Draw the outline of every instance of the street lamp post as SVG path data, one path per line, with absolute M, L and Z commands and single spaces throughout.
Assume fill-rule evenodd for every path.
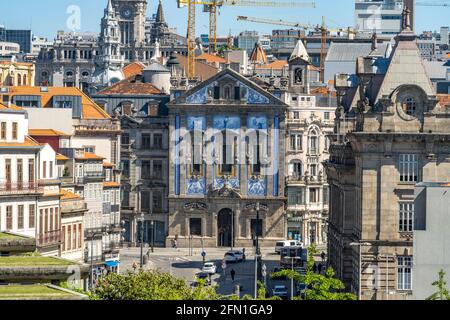
M 361 292 L 362 288 L 361 284 L 362 280 L 362 262 L 361 247 L 364 246 L 369 246 L 372 244 L 368 242 L 353 242 L 348 245 L 353 246 L 358 246 L 359 248 L 359 263 L 358 270 L 359 268 L 358 287 L 358 300 L 361 300 L 362 295 Z
M 254 296 L 256 300 L 258 297 L 258 283 L 257 285 L 258 279 L 258 267 L 260 251 L 259 250 L 259 218 L 260 204 L 258 201 L 256 204 L 256 222 L 255 249 L 255 281 Z
M 140 247 L 140 268 L 143 269 L 143 244 L 144 228 L 144 224 L 145 218 L 144 213 L 141 213 L 140 219 L 141 225 L 140 231 L 141 237 L 140 237 L 141 242 Z
M 152 205 L 150 209 L 151 221 L 152 238 L 151 241 L 151 251 L 153 254 L 154 250 L 154 246 L 155 232 L 155 226 L 153 214 L 153 207 Z

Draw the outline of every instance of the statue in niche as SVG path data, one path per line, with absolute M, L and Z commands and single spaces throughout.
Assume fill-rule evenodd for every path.
M 295 75 L 294 80 L 296 84 L 301 84 L 303 79 L 303 70 L 300 68 L 299 68 L 295 70 Z

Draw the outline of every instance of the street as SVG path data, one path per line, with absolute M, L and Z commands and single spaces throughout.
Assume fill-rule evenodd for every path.
M 224 255 L 230 248 L 205 248 L 206 255 L 205 262 L 213 262 L 217 267 L 217 273 L 211 277 L 212 285 L 219 285 L 217 290 L 219 294 L 228 295 L 235 293 L 235 289 L 238 284 L 242 287 L 240 293 L 241 297 L 246 294 L 254 295 L 255 282 L 254 278 L 255 270 L 255 256 L 252 248 L 246 248 L 246 262 L 232 263 L 227 264 L 224 271 L 221 266 Z M 149 251 L 149 259 L 147 264 L 143 268 L 147 270 L 157 270 L 170 273 L 177 277 L 182 278 L 191 283 L 195 282 L 196 275 L 201 272 L 203 261 L 201 254 L 202 249 L 197 248 L 192 251 L 191 256 L 188 248 L 175 249 L 171 248 L 155 248 L 152 254 L 149 247 L 145 247 L 143 252 L 145 256 Z M 275 267 L 279 267 L 279 255 L 275 253 L 273 248 L 261 248 L 262 260 L 262 265 L 266 266 L 267 274 L 266 279 L 267 289 L 269 294 L 274 285 L 285 285 L 288 289 L 288 295 L 290 295 L 291 289 L 289 280 L 271 280 L 270 275 Z M 133 271 L 133 263 L 135 262 L 139 268 L 140 254 L 140 248 L 136 247 L 123 248 L 120 253 L 121 261 L 120 272 L 123 274 L 129 271 Z M 235 278 L 233 282 L 230 273 L 232 269 L 235 271 Z M 320 257 L 316 257 L 316 261 L 320 261 Z

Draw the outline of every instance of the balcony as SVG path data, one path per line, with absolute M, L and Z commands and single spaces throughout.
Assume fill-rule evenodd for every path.
M 93 132 L 113 133 L 118 134 L 116 133 L 121 133 L 120 122 L 115 122 L 111 119 L 97 120 L 77 119 L 79 120 L 75 120 L 74 126 L 75 134 L 88 135 L 92 135 Z
M 37 245 L 41 247 L 44 246 L 48 246 L 58 244 L 61 242 L 61 235 L 60 230 L 52 230 L 54 231 L 43 232 L 45 233 L 39 235 L 37 241 Z
M 3 195 L 9 195 L 30 194 L 43 193 L 44 191 L 44 187 L 35 182 L 0 182 L 0 196 Z

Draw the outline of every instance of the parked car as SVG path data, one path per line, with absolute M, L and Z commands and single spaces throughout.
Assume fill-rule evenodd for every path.
M 288 295 L 287 288 L 285 285 L 276 285 L 272 290 L 272 296 L 276 296 L 282 298 L 287 298 Z
M 227 263 L 230 262 L 239 262 L 239 258 L 238 255 L 237 255 L 233 252 L 228 252 L 224 254 L 224 259 Z
M 233 250 L 229 252 L 233 252 L 237 257 L 239 261 L 243 261 L 244 257 L 244 253 L 242 251 L 238 250 Z
M 280 254 L 282 248 L 285 247 L 298 246 L 302 246 L 302 244 L 300 241 L 296 240 L 283 240 L 285 241 L 280 241 L 276 242 L 275 249 L 275 253 Z
M 216 263 L 210 262 L 206 262 L 203 266 L 202 271 L 203 273 L 210 274 L 215 274 L 217 272 L 217 268 L 215 264 Z

